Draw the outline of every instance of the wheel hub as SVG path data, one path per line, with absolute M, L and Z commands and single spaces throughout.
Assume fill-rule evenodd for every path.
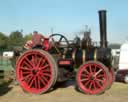
M 39 70 L 36 69 L 32 70 L 33 75 L 36 75 L 38 71 Z
M 94 80 L 95 78 L 96 77 L 92 76 L 91 75 L 90 80 Z

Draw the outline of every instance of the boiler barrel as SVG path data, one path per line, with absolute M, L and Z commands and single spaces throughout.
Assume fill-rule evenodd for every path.
M 111 49 L 107 48 L 92 48 L 88 49 L 79 49 L 75 51 L 76 50 L 73 51 L 72 56 L 73 61 L 76 66 L 79 66 L 87 61 L 93 60 L 102 62 L 103 63 L 108 67 L 111 67 L 111 62 L 112 58 L 111 57 Z

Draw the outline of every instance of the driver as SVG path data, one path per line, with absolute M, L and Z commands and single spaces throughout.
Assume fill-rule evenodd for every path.
M 32 40 L 33 44 L 33 48 L 42 48 L 43 47 L 42 45 L 43 39 L 46 38 L 42 35 L 37 33 L 39 32 L 35 31 L 33 33 Z

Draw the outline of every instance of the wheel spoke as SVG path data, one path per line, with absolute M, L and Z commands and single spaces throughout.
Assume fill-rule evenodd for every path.
M 33 63 L 26 57 L 25 56 L 25 60 L 33 67 Z
M 35 56 L 33 54 L 32 57 L 33 66 L 37 66 L 35 64 Z
M 49 64 L 46 65 L 42 67 L 40 67 L 43 71 L 44 69 L 49 67 Z
M 52 77 L 51 76 L 50 72 L 49 74 L 47 73 L 43 73 L 44 76 Z
M 40 80 L 39 76 L 37 76 L 38 88 L 40 89 L 41 88 L 40 84 Z
M 38 58 L 37 54 L 34 54 L 34 58 L 35 66 L 37 66 L 38 62 Z
M 44 74 L 40 73 L 40 75 L 41 75 L 43 80 L 47 83 L 49 81 Z
M 96 72 L 94 76 L 96 77 L 102 70 L 101 68 L 98 72 Z
M 89 88 L 91 90 L 93 85 L 92 81 L 90 81 Z
M 41 57 L 38 62 L 37 67 L 39 67 L 41 63 L 42 59 Z
M 30 89 L 35 79 L 34 75 L 33 78 L 30 82 L 28 86 L 29 86 Z
M 86 69 L 84 69 L 84 73 L 85 71 L 87 75 L 91 75 L 90 74 Z
M 53 43 L 54 47 L 59 54 L 61 54 L 60 50 L 59 50 L 55 41 L 54 38 L 51 38 Z
M 26 82 L 29 86 L 30 81 L 32 80 L 33 76 L 31 75 L 32 76 L 28 76 L 25 81 L 26 81 Z
M 38 77 L 40 81 L 40 83 L 41 81 L 44 86 L 47 84 L 44 80 L 43 80 L 41 76 L 38 76 Z
M 21 80 L 21 81 L 25 81 L 26 80 L 33 75 L 31 74 L 24 76 Z
M 22 72 L 22 74 L 31 74 L 31 72 L 29 71 L 24 71 L 26 72 Z
M 95 80 L 96 85 L 100 88 L 102 87 L 102 86 L 99 81 Z
M 25 61 L 23 62 L 23 66 L 24 64 L 29 68 L 33 68 L 33 66 L 32 66 Z
M 44 63 L 47 63 L 47 60 L 44 58 L 42 58 L 42 63 L 41 61 L 40 67 L 42 67 L 46 64 Z
M 96 89 L 96 84 L 94 80 L 92 81 L 94 89 L 95 91 Z
M 94 65 L 94 73 L 93 73 L 95 76 L 97 65 Z
M 18 69 L 23 70 L 30 71 L 33 70 L 26 67 L 21 67 Z
M 103 83 L 104 80 L 99 79 L 95 79 L 98 81 Z
M 97 78 L 104 78 L 104 74 L 100 74 L 95 77 Z
M 62 36 L 61 36 L 58 42 L 60 43 L 63 38 Z
M 51 71 L 47 69 L 43 69 L 42 72 L 45 73 L 50 73 Z
M 84 85 L 87 86 L 89 84 L 90 84 L 91 81 L 89 80 L 87 81 L 86 81 Z
M 83 74 L 82 72 L 81 77 L 84 77 L 89 78 L 89 76 L 84 73 Z
M 38 86 L 37 83 L 38 85 L 37 81 L 37 77 L 36 75 L 34 80 L 35 88 L 38 88 Z
M 86 78 L 85 79 L 81 79 L 81 82 L 90 80 Z
M 89 67 L 89 72 L 90 70 L 91 76 L 93 74 L 91 64 Z
M 27 79 L 28 86 L 30 82 L 33 78 L 33 76 L 29 76 L 31 77 L 27 78 L 28 80 Z

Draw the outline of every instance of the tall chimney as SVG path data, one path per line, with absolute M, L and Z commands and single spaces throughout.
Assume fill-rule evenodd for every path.
M 107 46 L 107 31 L 106 30 L 107 26 L 106 19 L 107 21 L 106 14 L 106 10 L 100 10 L 99 13 L 99 18 L 100 32 L 100 44 L 102 48 L 106 48 Z

